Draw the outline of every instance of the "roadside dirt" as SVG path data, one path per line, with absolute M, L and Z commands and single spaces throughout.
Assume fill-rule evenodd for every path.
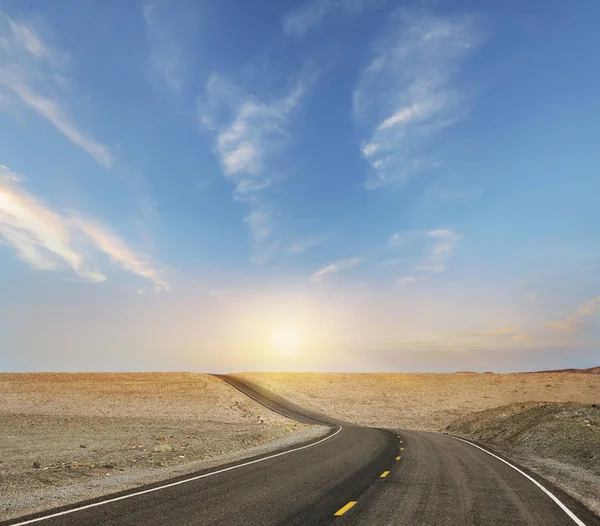
M 271 444 L 292 438 L 301 441 L 323 432 L 291 421 L 269 411 L 221 381 L 205 374 L 0 374 L 0 520 L 117 491 L 208 466 L 212 459 L 234 458 L 235 453 L 262 450 Z
M 598 514 L 600 513 L 600 404 L 565 404 L 527 403 L 510 405 L 473 413 L 450 424 L 445 430 L 450 434 L 474 440 L 513 459 L 543 476 L 557 485 L 569 488 L 569 492 Z
M 337 418 L 369 426 L 400 428 L 431 431 L 441 431 L 453 421 L 470 413 L 513 403 L 532 402 L 557 402 L 600 403 L 600 375 L 560 373 L 505 374 L 475 373 L 437 374 L 407 373 L 363 374 L 327 373 L 245 373 L 238 376 L 254 381 L 297 403 Z
M 502 453 L 557 485 L 600 515 L 600 375 L 577 372 L 546 372 L 521 374 L 462 373 L 448 374 L 343 374 L 247 373 L 240 376 L 259 383 L 296 403 L 344 420 L 370 426 L 444 432 L 472 439 Z

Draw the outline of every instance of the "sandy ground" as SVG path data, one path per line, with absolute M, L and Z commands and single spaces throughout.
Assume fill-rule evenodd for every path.
M 556 484 L 600 515 L 600 374 L 559 373 L 521 374 L 460 373 L 452 374 L 344 374 L 246 373 L 239 376 L 255 381 L 300 404 L 341 419 L 365 425 L 395 429 L 399 428 L 443 432 L 472 439 L 502 453 Z
M 304 426 L 269 411 L 221 381 L 207 375 L 179 373 L 144 374 L 0 374 L 0 519 L 5 519 L 133 487 L 277 448 L 324 434 L 328 428 Z
M 553 402 L 600 403 L 600 375 L 559 373 L 515 374 L 464 373 L 448 374 L 397 373 L 383 374 L 305 373 L 245 373 L 238 376 L 254 381 L 299 404 L 344 420 L 370 426 L 433 431 L 440 431 L 453 421 L 470 413 L 513 403 L 534 401 Z

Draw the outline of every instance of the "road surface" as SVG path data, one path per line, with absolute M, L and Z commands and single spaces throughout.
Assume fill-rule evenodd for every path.
M 38 524 L 46 526 L 103 525 L 303 525 L 322 524 L 457 525 L 462 526 L 483 525 L 599 526 L 600 520 L 574 500 L 544 483 L 558 502 L 523 474 L 501 460 L 470 444 L 452 438 L 430 433 L 406 431 L 394 432 L 354 426 L 300 407 L 255 384 L 232 377 L 219 377 L 274 411 L 303 422 L 329 425 L 332 429 L 328 435 L 310 443 L 142 488 L 2 524 Z

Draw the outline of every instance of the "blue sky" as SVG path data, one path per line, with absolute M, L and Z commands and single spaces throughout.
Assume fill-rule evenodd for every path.
M 59 3 L 9 0 L 0 7 L 0 367 L 4 370 L 315 370 L 384 371 L 523 370 L 597 365 L 600 358 L 600 119 L 600 35 L 596 28 L 600 7 L 594 1 L 564 2 L 401 2 L 378 0 L 103 2 L 90 0 Z

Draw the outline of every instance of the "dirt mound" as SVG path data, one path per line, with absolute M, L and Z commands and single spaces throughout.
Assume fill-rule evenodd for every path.
M 598 513 L 600 509 L 600 497 L 597 489 L 600 485 L 600 404 L 550 403 L 540 403 L 530 402 L 513 404 L 477 412 L 458 419 L 444 429 L 447 433 L 471 439 L 509 456 L 561 486 Z
M 467 437 L 492 446 L 516 450 L 550 458 L 556 458 L 590 470 L 600 476 L 600 406 L 596 404 L 585 405 L 571 404 L 519 403 L 479 412 L 460 419 L 446 427 L 446 432 Z

